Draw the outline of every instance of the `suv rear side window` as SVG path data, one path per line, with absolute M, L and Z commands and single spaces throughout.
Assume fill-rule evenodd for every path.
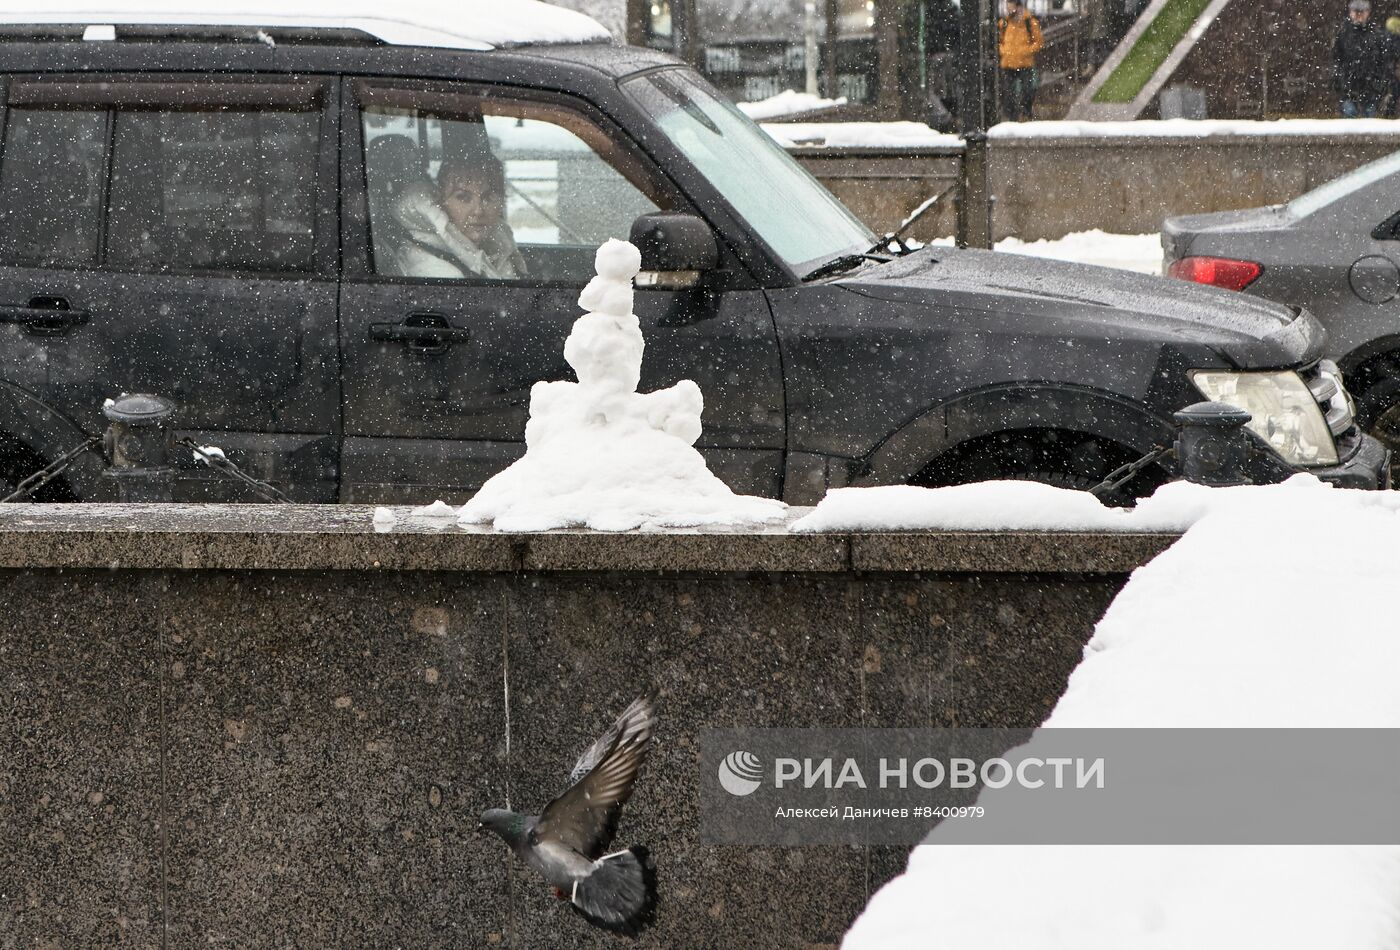
M 95 265 L 149 272 L 236 271 L 266 273 L 302 273 L 314 269 L 321 110 L 318 88 L 308 84 L 19 81 L 11 85 L 0 164 L 0 260 L 15 264 Z
M 314 255 L 315 191 L 319 114 L 310 112 L 242 111 L 120 111 L 116 115 L 106 262 L 115 266 L 154 270 L 310 271 Z
M 0 165 L 0 259 L 18 264 L 96 264 L 101 224 L 102 174 L 105 160 L 106 118 L 103 112 L 46 109 L 10 108 L 3 143 L 4 162 Z

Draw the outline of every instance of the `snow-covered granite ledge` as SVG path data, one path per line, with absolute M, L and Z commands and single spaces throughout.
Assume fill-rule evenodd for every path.
M 1176 533 L 1052 531 L 872 531 L 792 532 L 789 526 L 811 510 L 792 508 L 784 521 L 760 528 L 704 528 L 627 532 L 563 531 L 511 533 L 424 517 L 407 508 L 394 508 L 394 524 L 376 524 L 372 507 L 329 505 L 41 505 L 0 505 L 0 569 L 103 569 L 335 571 L 464 571 L 487 572 L 576 571 L 765 572 L 843 573 L 848 571 L 1126 574 L 1155 557 L 1178 538 Z

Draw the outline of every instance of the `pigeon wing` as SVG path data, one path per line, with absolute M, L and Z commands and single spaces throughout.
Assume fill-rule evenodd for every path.
M 538 842 L 561 844 L 593 860 L 599 858 L 613 839 L 622 807 L 630 798 L 635 780 L 646 757 L 656 721 L 653 699 L 649 696 L 634 701 L 617 720 L 579 759 L 573 770 L 571 787 L 546 806 L 533 833 Z
M 580 756 L 570 772 L 569 781 L 571 786 L 577 783 L 596 767 L 613 748 L 626 725 L 634 719 L 643 705 L 653 702 L 650 697 L 643 697 L 634 701 L 604 733 Z

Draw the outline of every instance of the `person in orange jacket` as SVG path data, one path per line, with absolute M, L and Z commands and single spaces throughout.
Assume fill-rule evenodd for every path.
M 1006 15 L 998 19 L 999 61 L 1003 84 L 1003 110 L 1008 121 L 1024 121 L 1031 120 L 1035 90 L 1035 75 L 1036 57 L 1044 44 L 1040 21 L 1025 9 L 1024 0 L 1006 0 Z

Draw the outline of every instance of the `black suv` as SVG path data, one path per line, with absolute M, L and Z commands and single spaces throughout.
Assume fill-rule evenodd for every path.
M 706 396 L 701 451 L 733 489 L 811 504 L 830 486 L 907 482 L 933 485 L 997 477 L 1031 477 L 1082 488 L 1171 438 L 1170 414 L 1208 394 L 1250 408 L 1266 468 L 1301 467 L 1344 485 L 1374 487 L 1385 477 L 1385 451 L 1353 426 L 1348 397 L 1321 358 L 1324 332 L 1310 315 L 1262 300 L 1124 273 L 965 250 L 888 248 L 696 73 L 663 54 L 601 42 L 493 47 L 481 42 L 400 45 L 373 28 L 117 22 L 88 16 L 37 25 L 0 13 L 3 142 L 0 146 L 0 481 L 15 482 L 102 428 L 103 399 L 133 391 L 175 399 L 181 433 L 220 447 L 243 469 L 305 502 L 460 501 L 521 453 L 531 384 L 571 376 L 561 351 L 599 243 L 629 234 L 645 253 L 636 306 L 647 342 L 643 390 L 694 378 Z M 183 460 L 177 499 L 252 500 L 190 457 Z M 99 458 L 87 455 L 47 497 L 100 500 L 113 495 Z M 1172 475 L 1171 463 L 1142 473 L 1139 489 Z

